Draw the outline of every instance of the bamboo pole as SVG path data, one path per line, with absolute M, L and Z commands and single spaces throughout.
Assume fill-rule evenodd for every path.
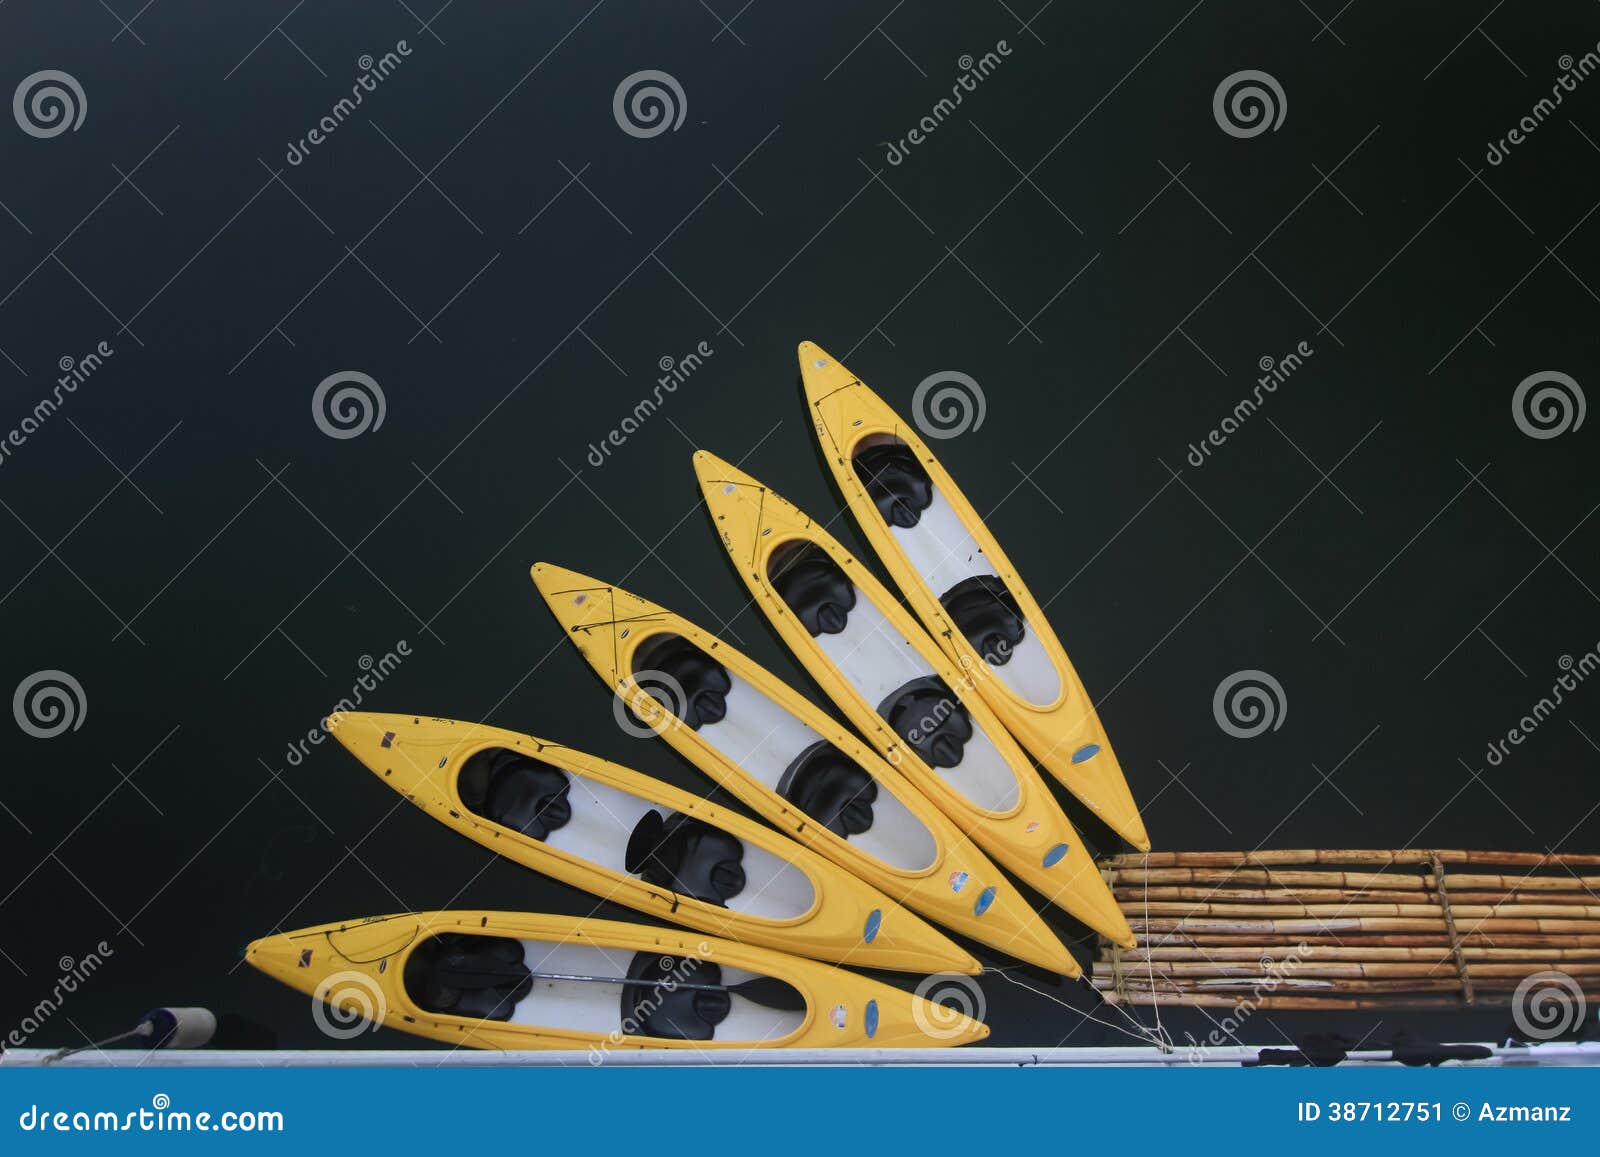
M 1179 918 L 1132 919 L 1128 922 L 1135 933 L 1188 932 L 1315 934 L 1347 932 L 1409 932 L 1438 934 L 1441 921 L 1410 918 L 1365 917 L 1329 917 L 1303 919 Z M 1468 932 L 1600 934 L 1600 922 L 1584 919 L 1482 917 L 1471 921 Z
M 1210 852 L 1193 851 L 1133 853 L 1108 857 L 1100 863 L 1103 868 L 1222 867 L 1244 866 L 1268 868 L 1285 865 L 1327 864 L 1346 865 L 1418 865 L 1431 863 L 1435 856 L 1445 864 L 1459 864 L 1538 867 L 1545 866 L 1585 867 L 1600 866 L 1600 854 L 1569 854 L 1407 849 L 1400 850 L 1348 849 L 1342 850 L 1309 849 L 1293 850 Z
M 1450 940 L 1444 934 L 1366 933 L 1357 936 L 1324 934 L 1275 934 L 1247 935 L 1207 932 L 1190 933 L 1173 931 L 1153 937 L 1146 937 L 1141 943 L 1159 947 L 1234 947 L 1266 940 L 1287 947 L 1347 946 L 1356 943 L 1367 946 L 1450 947 Z M 1462 944 L 1496 947 L 1561 948 L 1600 948 L 1600 935 L 1558 935 L 1470 932 L 1462 936 Z
M 1302 903 L 1315 902 L 1432 903 L 1438 892 L 1420 887 L 1403 890 L 1398 888 L 1382 889 L 1318 887 L 1271 888 L 1201 887 L 1164 885 L 1145 887 L 1115 887 L 1113 896 L 1129 911 L 1142 910 L 1144 904 L 1180 901 L 1213 902 Z M 1564 892 L 1546 891 L 1524 892 L 1512 889 L 1458 890 L 1452 877 L 1446 877 L 1451 901 L 1467 904 L 1531 903 L 1540 904 L 1583 905 L 1600 904 L 1600 894 L 1576 890 Z
M 1164 947 L 1144 947 L 1118 951 L 1124 967 L 1155 961 L 1186 961 L 1198 958 L 1223 962 L 1271 960 L 1327 960 L 1452 962 L 1453 955 L 1447 944 L 1434 947 L 1375 947 L 1348 943 L 1344 945 L 1306 947 L 1271 944 L 1208 947 L 1190 946 Z M 1600 948 L 1516 948 L 1464 947 L 1462 952 L 1469 961 L 1528 961 L 1536 964 L 1559 961 L 1600 961 Z
M 1400 979 L 1441 980 L 1457 988 L 1456 969 L 1452 958 L 1436 962 L 1298 962 L 1294 963 L 1272 962 L 1269 969 L 1259 963 L 1171 962 L 1149 963 L 1124 969 L 1124 984 L 1148 984 L 1185 978 L 1240 978 L 1257 980 L 1274 987 L 1293 979 Z M 1478 964 L 1471 967 L 1471 977 L 1478 984 L 1489 978 L 1511 977 L 1519 980 L 1544 968 L 1538 961 L 1506 964 Z M 1561 969 L 1570 976 L 1600 977 L 1600 963 L 1586 964 L 1572 963 Z M 1097 962 L 1093 971 L 1096 979 L 1113 976 L 1110 965 Z
M 1315 997 L 1278 995 L 1274 994 L 1251 998 L 1248 1003 L 1255 1008 L 1276 1011 L 1321 1011 L 1451 1009 L 1466 1007 L 1459 998 L 1420 995 L 1404 998 L 1378 996 L 1362 997 Z M 1241 1003 L 1238 997 L 1224 994 L 1135 992 L 1124 995 L 1109 990 L 1103 993 L 1108 1003 L 1142 1006 L 1213 1008 L 1236 1008 Z M 1504 1006 L 1510 1003 L 1509 999 L 1497 997 L 1480 1001 L 1480 1005 Z
M 1385 916 L 1443 920 L 1443 910 L 1438 904 L 1380 904 L 1351 902 L 1319 904 L 1282 903 L 1264 904 L 1202 903 L 1186 902 L 1182 903 L 1155 903 L 1135 906 L 1134 916 L 1226 916 L 1280 918 L 1334 916 Z
M 1108 1003 L 1147 1006 L 1215 1008 L 1236 1008 L 1245 1003 L 1258 1010 L 1289 1011 L 1341 1011 L 1364 1010 L 1387 1011 L 1437 1009 L 1462 1009 L 1467 1007 L 1459 997 L 1442 997 L 1433 995 L 1338 997 L 1269 994 L 1245 999 L 1230 994 L 1130 992 L 1125 995 L 1106 990 L 1103 994 Z M 1493 993 L 1478 1000 L 1478 1007 L 1509 1007 L 1513 1002 L 1510 994 Z M 1600 988 L 1585 997 L 1590 1000 L 1600 999 Z
M 1176 867 L 1172 868 L 1119 868 L 1105 873 L 1113 885 L 1127 887 L 1165 884 L 1273 886 L 1290 887 L 1302 886 L 1412 890 L 1432 884 L 1432 876 L 1403 873 L 1363 873 L 1335 871 L 1234 869 Z
M 1600 876 L 1578 876 L 1574 875 L 1552 876 L 1493 875 L 1449 873 L 1446 880 L 1451 888 L 1479 888 L 1503 890 L 1551 890 L 1556 891 L 1600 889 Z

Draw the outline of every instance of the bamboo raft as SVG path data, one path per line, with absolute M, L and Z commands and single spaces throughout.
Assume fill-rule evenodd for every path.
M 1534 974 L 1559 971 L 1569 994 L 1600 1001 L 1600 855 L 1412 850 L 1301 850 L 1130 854 L 1105 858 L 1099 864 L 1138 941 L 1128 950 L 1101 938 L 1092 980 L 1108 1001 L 1132 1004 L 1320 1010 L 1509 1006 L 1522 983 Z

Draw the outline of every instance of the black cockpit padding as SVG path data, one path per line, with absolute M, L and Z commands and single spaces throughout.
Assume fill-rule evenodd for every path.
M 878 785 L 866 771 L 826 740 L 820 740 L 801 751 L 784 772 L 778 783 L 777 791 L 807 815 L 844 839 L 871 829 L 873 821 L 872 805 L 878 795 Z
M 420 1008 L 430 1012 L 476 1019 L 509 1020 L 516 1005 L 531 992 L 533 978 L 524 963 L 522 942 L 511 938 L 458 933 L 442 933 L 420 942 L 406 961 L 402 980 L 407 993 Z
M 713 1040 L 716 1026 L 728 1016 L 732 1002 L 728 992 L 685 988 L 681 985 L 721 985 L 722 979 L 719 965 L 690 957 L 678 957 L 652 952 L 637 952 L 630 964 L 621 997 L 622 1030 L 625 1034 L 679 1040 Z
M 768 575 L 775 589 L 813 637 L 826 633 L 834 635 L 843 631 L 850 611 L 856 604 L 857 594 L 854 584 L 829 554 L 816 544 L 808 541 L 797 541 L 785 544 L 774 551 L 768 566 Z
M 726 715 L 726 695 L 733 684 L 726 670 L 699 647 L 679 635 L 667 633 L 654 636 L 644 642 L 635 653 L 631 668 L 641 688 L 670 712 L 679 716 L 692 730 L 721 721 Z M 660 672 L 677 684 L 676 689 L 660 687 L 659 682 L 648 677 L 648 672 Z M 672 701 L 680 698 L 674 690 L 681 690 L 681 701 Z
M 965 745 L 974 732 L 968 711 L 940 678 L 931 675 L 912 680 L 890 694 L 878 708 L 878 713 L 924 762 L 934 767 L 954 768 L 960 763 Z
M 853 468 L 882 517 L 891 525 L 906 529 L 916 527 L 923 513 L 932 503 L 934 491 L 931 479 L 909 446 L 898 442 L 870 446 L 857 452 L 852 459 Z
M 570 821 L 569 782 L 566 772 L 523 753 L 500 746 L 477 752 L 465 761 L 457 778 L 457 791 L 464 805 L 476 814 L 541 841 Z
M 988 664 L 995 666 L 1007 664 L 1014 649 L 1026 636 L 1026 620 L 1014 596 L 998 576 L 987 574 L 974 576 L 954 585 L 939 598 L 941 603 L 957 627 Z
M 741 864 L 745 849 L 741 841 L 726 831 L 677 812 L 665 817 L 654 809 L 642 817 L 630 837 L 625 856 L 625 867 L 644 881 L 720 907 L 743 890 L 747 879 Z

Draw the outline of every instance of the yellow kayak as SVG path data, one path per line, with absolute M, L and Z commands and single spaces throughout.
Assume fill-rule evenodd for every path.
M 482 911 L 447 911 L 383 916 L 309 928 L 258 939 L 246 948 L 246 960 L 259 970 L 334 1008 L 316 1013 L 326 1032 L 344 1040 L 378 1024 L 455 1045 L 481 1048 L 594 1050 L 664 1048 L 725 1049 L 763 1047 L 939 1047 L 969 1043 L 987 1038 L 988 1027 L 952 1009 L 833 966 L 690 931 L 550 915 Z
M 982 971 L 979 962 L 942 933 L 863 881 L 777 832 L 655 779 L 564 746 L 498 728 L 423 716 L 353 712 L 330 717 L 327 730 L 384 782 L 445 826 L 520 864 L 606 899 L 715 935 L 824 960 L 921 973 Z
M 1079 836 L 1017 743 L 975 691 L 969 676 L 947 657 L 887 589 L 819 525 L 761 483 L 707 452 L 699 451 L 693 460 L 713 522 L 742 579 L 787 645 L 862 734 L 998 862 L 1074 916 L 1116 942 L 1133 946 L 1132 932 Z
M 595 578 L 541 562 L 532 568 L 534 581 L 559 623 L 607 686 L 683 756 L 778 828 L 927 918 L 1020 959 L 1075 978 L 1081 967 L 1014 887 L 957 827 L 904 777 L 826 713 L 743 654 L 674 613 Z
M 971 673 L 984 700 L 1035 759 L 1116 832 L 1143 851 L 1150 841 L 1119 763 L 1092 702 L 1044 614 L 980 517 L 916 432 L 858 378 L 814 343 L 801 342 L 798 352 L 802 378 L 823 455 L 858 524 L 923 625 L 951 659 Z

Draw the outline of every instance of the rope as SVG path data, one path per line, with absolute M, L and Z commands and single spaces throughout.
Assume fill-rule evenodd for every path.
M 1451 950 L 1461 982 L 1463 997 L 1466 1004 L 1472 1005 L 1476 1002 L 1468 965 L 1464 953 L 1462 941 L 1455 922 L 1447 887 L 1444 863 L 1438 852 L 1433 850 L 1430 854 L 1435 880 L 1435 887 L 1442 909 Z

